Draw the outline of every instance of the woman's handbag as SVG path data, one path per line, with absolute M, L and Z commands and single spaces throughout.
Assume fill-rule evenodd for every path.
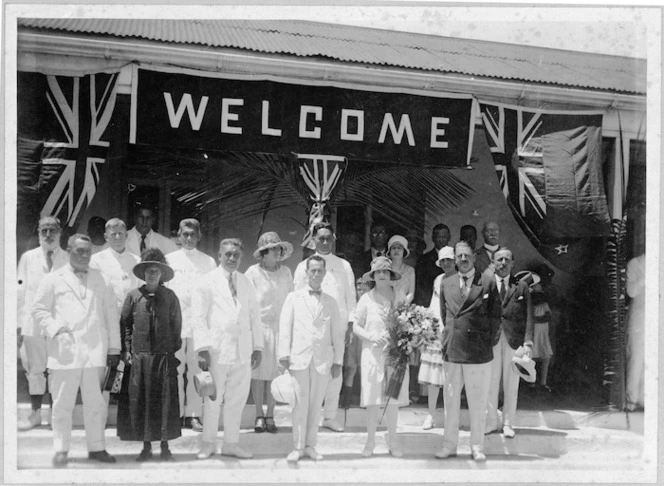
M 104 391 L 108 391 L 112 394 L 120 393 L 121 389 L 124 372 L 125 365 L 124 361 L 120 361 L 118 365 L 115 367 L 112 366 L 107 368 L 104 384 L 102 390 Z

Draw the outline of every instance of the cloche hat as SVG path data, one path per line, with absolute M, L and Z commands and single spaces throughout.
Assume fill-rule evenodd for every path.
M 144 281 L 145 281 L 145 270 L 151 266 L 158 266 L 162 273 L 161 283 L 170 281 L 174 276 L 174 272 L 171 267 L 166 264 L 166 260 L 164 254 L 157 248 L 147 248 L 141 255 L 141 262 L 137 264 L 133 267 L 133 272 L 135 276 Z
M 279 236 L 276 232 L 266 232 L 260 236 L 257 245 L 257 249 L 254 253 L 254 258 L 259 259 L 261 258 L 261 251 L 270 249 L 276 247 L 280 247 L 282 250 L 282 254 L 278 261 L 282 261 L 290 257 L 293 251 L 293 247 L 291 243 L 281 240 Z
M 408 256 L 410 252 L 408 248 L 408 240 L 404 237 L 400 235 L 394 235 L 389 239 L 387 247 L 388 249 L 388 253 L 390 252 L 389 251 L 393 245 L 398 244 L 404 248 L 405 253 L 405 257 L 409 257 Z
M 454 260 L 454 249 L 450 246 L 446 246 L 441 248 L 438 252 L 438 257 L 436 262 L 436 266 L 442 268 L 441 260 L 445 259 L 450 259 Z
M 391 280 L 398 280 L 401 278 L 401 274 L 397 272 L 392 269 L 392 263 L 390 259 L 386 257 L 380 256 L 382 257 L 376 257 L 371 263 L 371 270 L 365 273 L 362 278 L 367 281 L 374 281 L 374 272 L 380 270 L 389 270 L 391 275 Z

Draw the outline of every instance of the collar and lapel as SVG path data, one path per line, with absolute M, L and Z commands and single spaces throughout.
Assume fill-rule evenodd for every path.
M 304 308 L 306 308 L 314 322 L 317 320 L 321 313 L 323 308 L 322 302 L 323 296 L 322 294 L 317 300 L 317 305 L 314 307 L 311 306 L 312 299 L 309 298 L 309 287 L 307 284 L 300 292 L 300 297 L 304 305 Z
M 220 265 L 217 270 L 217 274 L 214 279 L 214 291 L 216 295 L 224 301 L 226 305 L 232 306 L 233 308 L 238 307 L 232 296 L 229 285 L 227 274 Z M 240 284 L 236 274 L 236 288 L 239 302 L 240 288 Z
M 88 269 L 87 280 L 84 287 L 83 284 L 79 278 L 72 269 L 66 267 L 62 269 L 61 274 L 63 280 L 70 288 L 77 300 L 84 308 L 88 308 L 94 293 L 92 283 L 90 279 L 94 277 L 91 276 L 92 269 Z M 81 290 L 85 287 L 84 297 L 81 294 Z

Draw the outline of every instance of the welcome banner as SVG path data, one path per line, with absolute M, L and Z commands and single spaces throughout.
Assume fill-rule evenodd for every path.
M 152 70 L 136 68 L 132 96 L 131 143 L 198 149 L 277 153 L 301 153 L 332 154 L 354 159 L 401 162 L 409 164 L 460 167 L 468 165 L 472 138 L 472 95 L 462 95 L 389 90 L 385 88 L 366 89 L 350 88 L 332 83 L 275 80 L 276 78 L 198 72 L 184 69 Z

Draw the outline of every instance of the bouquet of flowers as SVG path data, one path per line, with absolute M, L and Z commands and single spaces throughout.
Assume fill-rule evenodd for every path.
M 389 317 L 389 341 L 387 359 L 387 364 L 393 369 L 388 371 L 386 395 L 397 400 L 404 378 L 409 356 L 414 350 L 423 346 L 440 346 L 440 340 L 439 333 L 440 323 L 437 317 L 427 308 L 411 304 L 402 304 L 393 309 Z

